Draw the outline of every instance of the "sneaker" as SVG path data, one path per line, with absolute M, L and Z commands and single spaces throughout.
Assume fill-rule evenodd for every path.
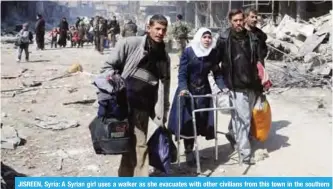
M 16 59 L 16 63 L 17 61 L 19 64 L 20 60 L 21 59 Z

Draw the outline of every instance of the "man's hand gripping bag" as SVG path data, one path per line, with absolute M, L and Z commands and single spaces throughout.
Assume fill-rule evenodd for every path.
M 256 103 L 252 111 L 251 131 L 251 135 L 257 140 L 261 142 L 265 141 L 268 137 L 270 131 L 272 119 L 271 113 L 271 109 L 269 103 L 264 95 L 262 95 L 257 98 Z

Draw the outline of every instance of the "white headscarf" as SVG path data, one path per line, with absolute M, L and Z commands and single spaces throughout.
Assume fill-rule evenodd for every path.
M 212 42 L 210 46 L 206 48 L 202 45 L 201 39 L 204 33 L 208 31 L 209 32 L 212 34 L 211 30 L 210 30 L 207 28 L 202 27 L 202 28 L 199 29 L 194 36 L 193 41 L 192 39 L 189 45 L 190 48 L 191 46 L 194 52 L 197 57 L 204 57 L 209 55 L 211 51 L 215 46 L 216 44 L 215 40 L 212 36 Z

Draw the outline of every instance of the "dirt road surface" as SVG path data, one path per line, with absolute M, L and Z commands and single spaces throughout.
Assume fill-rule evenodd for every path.
M 97 109 L 92 103 L 84 105 L 63 105 L 64 102 L 95 98 L 95 89 L 92 84 L 93 77 L 83 73 L 64 78 L 51 81 L 46 80 L 62 74 L 74 63 L 78 63 L 82 65 L 84 71 L 94 74 L 98 73 L 103 61 L 113 51 L 107 50 L 104 56 L 94 51 L 93 46 L 86 46 L 82 49 L 73 48 L 57 49 L 49 49 L 42 51 L 35 51 L 35 45 L 30 46 L 31 55 L 30 62 L 15 63 L 16 51 L 11 44 L 2 44 L 1 51 L 1 75 L 14 76 L 18 78 L 1 80 L 1 90 L 13 89 L 22 87 L 22 82 L 26 84 L 35 81 L 42 81 L 41 89 L 22 93 L 1 92 L 1 116 L 2 130 L 7 127 L 13 127 L 18 131 L 18 135 L 27 142 L 13 150 L 9 149 L 1 149 L 2 161 L 20 172 L 34 176 L 54 176 L 58 175 L 75 176 L 117 176 L 117 171 L 121 156 L 110 156 L 96 155 L 93 150 L 88 125 L 95 115 Z M 270 136 L 266 142 L 257 144 L 256 158 L 258 162 L 255 166 L 237 165 L 237 155 L 231 153 L 231 149 L 224 136 L 219 134 L 219 160 L 214 162 L 214 140 L 210 141 L 200 138 L 200 155 L 204 157 L 202 161 L 202 176 L 237 176 L 241 175 L 258 176 L 332 176 L 332 98 L 330 90 L 316 88 L 312 89 L 291 89 L 280 94 L 271 93 L 268 97 L 272 109 L 273 121 Z M 80 126 L 57 131 L 36 126 L 36 118 L 45 119 L 45 115 L 54 120 L 78 121 Z M 172 176 L 195 176 L 195 168 L 190 168 L 184 163 L 183 146 L 181 146 L 181 168 L 174 164 Z M 176 78 L 178 70 L 174 68 L 178 61 L 178 57 L 174 54 L 170 54 L 172 61 L 172 80 L 170 101 L 177 86 Z M 229 120 L 229 115 L 220 115 L 218 127 L 222 131 L 226 131 Z M 29 69 L 18 77 L 19 73 L 25 69 Z

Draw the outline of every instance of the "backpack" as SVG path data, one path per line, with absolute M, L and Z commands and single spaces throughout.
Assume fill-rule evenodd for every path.
M 91 133 L 91 138 L 94 150 L 96 154 L 113 155 L 123 154 L 129 152 L 130 147 L 131 143 L 131 133 L 129 129 L 129 124 L 127 119 L 119 120 L 115 118 L 111 118 L 103 117 L 96 116 L 93 120 L 89 125 L 90 135 Z
M 19 40 L 19 44 L 29 44 L 30 42 L 30 32 L 28 31 L 23 31 L 20 35 Z

